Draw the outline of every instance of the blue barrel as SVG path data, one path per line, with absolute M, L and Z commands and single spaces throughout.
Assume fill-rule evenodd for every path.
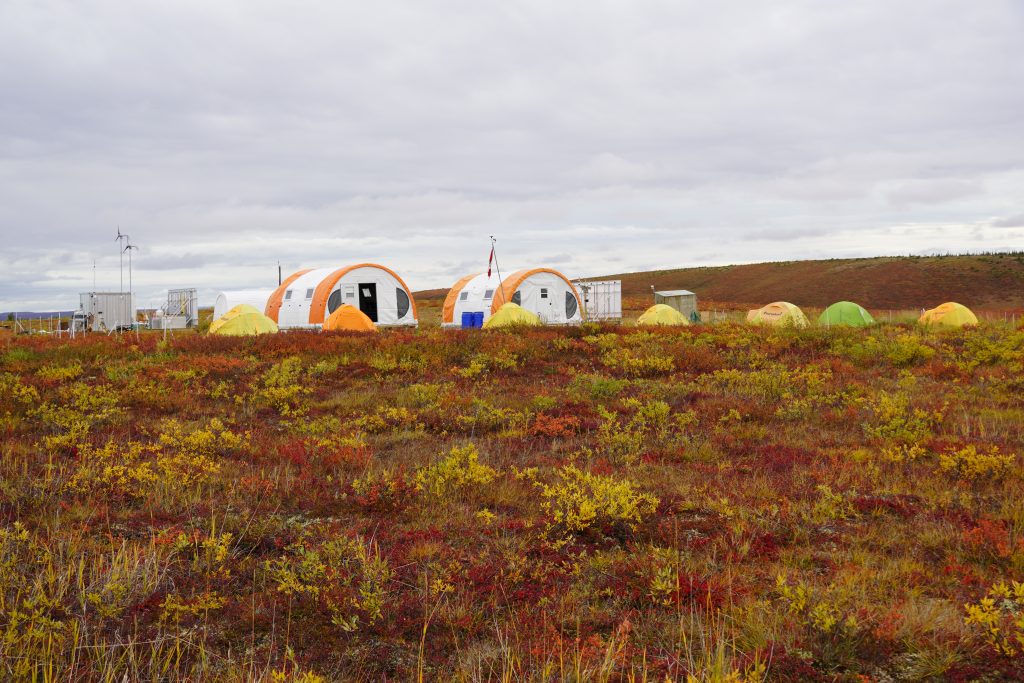
M 463 312 L 461 316 L 461 328 L 472 328 L 474 325 L 474 314 L 471 312 Z
M 473 312 L 473 326 L 477 328 L 482 328 L 484 320 L 484 312 Z

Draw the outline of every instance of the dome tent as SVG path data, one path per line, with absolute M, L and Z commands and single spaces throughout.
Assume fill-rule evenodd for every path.
M 855 303 L 844 300 L 831 305 L 822 312 L 818 319 L 820 325 L 829 326 L 842 325 L 858 327 L 874 324 L 876 322 L 867 310 Z
M 414 326 L 418 325 L 416 305 L 411 292 L 402 279 L 393 271 L 381 265 L 364 263 L 338 268 L 327 268 L 300 270 L 287 278 L 273 291 L 266 304 L 265 313 L 282 328 L 321 328 L 327 317 L 344 304 L 349 304 L 361 311 L 379 326 Z
M 485 322 L 505 303 L 513 303 L 525 310 L 537 315 L 543 324 L 569 324 L 582 322 L 582 306 L 579 294 L 571 282 L 560 272 L 546 268 L 515 271 L 502 279 L 482 273 L 463 277 L 452 286 L 445 299 L 442 312 L 442 325 L 446 327 L 457 327 L 461 325 L 464 313 L 481 313 Z
M 247 304 L 263 313 L 268 300 L 274 289 L 251 289 L 247 290 L 220 291 L 215 300 L 213 315 L 215 320 L 220 318 L 234 307 L 240 304 Z
M 788 302 L 779 301 L 771 303 L 761 308 L 748 311 L 746 318 L 748 323 L 776 326 L 804 328 L 809 325 L 807 318 L 799 307 Z
M 258 310 L 246 304 L 241 304 L 234 307 L 211 324 L 208 334 L 232 336 L 255 335 L 278 332 L 278 326 L 273 321 Z
M 637 326 L 666 326 L 689 325 L 687 318 L 679 311 L 665 304 L 655 304 L 649 308 L 637 319 Z
M 245 304 L 238 304 L 229 309 L 218 316 L 211 322 L 208 333 L 214 333 L 229 320 L 244 314 L 262 314 L 260 310 L 251 305 Z
M 937 307 L 924 312 L 919 319 L 919 323 L 930 325 L 953 328 L 957 328 L 969 325 L 978 325 L 979 321 L 973 312 L 968 308 L 956 302 L 946 302 Z
M 495 314 L 489 317 L 483 325 L 484 329 L 490 329 L 508 327 L 515 327 L 538 326 L 542 324 L 540 317 L 536 314 L 526 310 L 518 305 L 510 302 L 501 306 Z
M 324 331 L 343 331 L 376 332 L 377 329 L 372 320 L 363 312 L 349 304 L 341 304 L 326 320 L 323 325 Z

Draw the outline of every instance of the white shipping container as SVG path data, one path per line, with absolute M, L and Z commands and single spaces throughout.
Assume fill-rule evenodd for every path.
M 88 330 L 96 332 L 106 332 L 132 328 L 136 318 L 136 313 L 133 296 L 127 292 L 89 292 L 80 294 L 80 313 L 85 319 L 85 325 Z
M 604 320 L 622 320 L 621 280 L 590 281 L 580 280 L 573 282 L 582 297 L 585 316 L 585 320 L 599 321 Z

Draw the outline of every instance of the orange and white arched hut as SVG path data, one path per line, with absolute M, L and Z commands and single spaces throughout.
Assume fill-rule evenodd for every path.
M 578 292 L 569 279 L 556 270 L 544 268 L 518 270 L 500 280 L 495 273 L 490 277 L 485 273 L 469 275 L 456 282 L 449 291 L 443 305 L 442 326 L 461 326 L 463 313 L 482 312 L 484 322 L 506 302 L 512 302 L 539 316 L 544 324 L 574 324 L 582 321 L 582 303 Z
M 379 326 L 414 326 L 418 325 L 416 305 L 411 292 L 402 279 L 393 271 L 383 265 L 364 263 L 350 266 L 301 270 L 289 276 L 270 296 L 265 308 L 265 314 L 276 322 L 280 328 L 320 328 L 327 317 L 343 304 L 349 304 L 360 310 Z

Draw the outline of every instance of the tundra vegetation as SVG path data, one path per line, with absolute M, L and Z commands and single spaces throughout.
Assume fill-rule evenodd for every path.
M 201 680 L 584 681 L 989 681 L 1024 678 L 1024 331 L 996 324 L 948 333 L 904 325 L 793 331 L 724 325 L 652 330 L 590 325 L 496 333 L 393 330 L 379 335 L 292 333 L 253 338 L 88 336 L 73 340 L 7 339 L 0 362 L 0 679 L 43 681 Z

